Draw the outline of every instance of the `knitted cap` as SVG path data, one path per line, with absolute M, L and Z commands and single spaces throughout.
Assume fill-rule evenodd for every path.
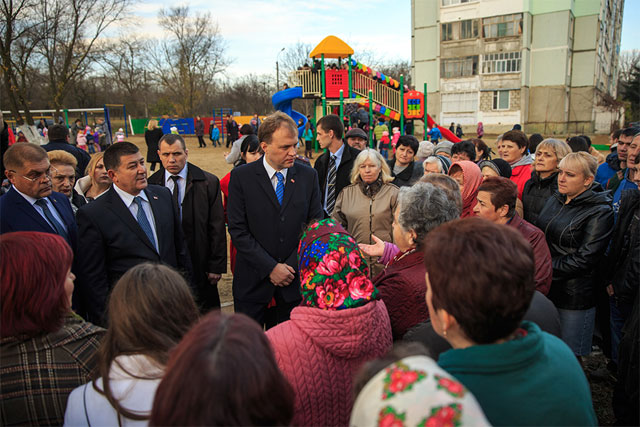
M 485 167 L 489 167 L 493 169 L 500 177 L 510 178 L 512 174 L 512 169 L 508 162 L 502 159 L 498 158 L 496 159 L 488 160 L 484 160 L 478 163 L 480 170 Z
M 453 143 L 449 141 L 440 141 L 436 146 L 435 151 L 434 149 L 434 154 L 445 153 L 449 155 L 451 155 L 451 148 L 453 145 Z

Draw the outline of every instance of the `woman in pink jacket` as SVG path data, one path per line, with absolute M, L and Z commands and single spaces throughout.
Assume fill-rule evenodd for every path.
M 280 368 L 294 388 L 296 395 L 293 425 L 347 425 L 353 403 L 352 388 L 352 377 L 365 361 L 384 355 L 392 346 L 391 326 L 384 302 L 376 299 L 378 292 L 369 279 L 369 269 L 355 239 L 332 219 L 325 219 L 311 225 L 303 234 L 298 250 L 301 283 L 302 303 L 291 312 L 291 319 L 267 331 L 267 335 L 271 342 Z

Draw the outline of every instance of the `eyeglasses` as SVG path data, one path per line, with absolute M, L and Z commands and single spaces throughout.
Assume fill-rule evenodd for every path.
M 32 173 L 33 177 L 29 177 L 21 175 L 16 175 L 32 183 L 41 180 L 45 176 L 47 180 L 51 180 L 51 170 L 54 169 L 57 173 L 57 171 L 58 170 L 53 167 L 48 168 L 45 172 L 36 173 Z M 17 172 L 13 170 L 9 170 L 9 172 L 13 172 L 13 173 L 17 174 Z

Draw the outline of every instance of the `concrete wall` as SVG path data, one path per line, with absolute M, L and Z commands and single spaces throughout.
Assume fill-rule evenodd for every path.
M 413 80 L 415 88 L 423 88 L 425 81 L 428 85 L 428 94 L 434 93 L 439 90 L 439 76 L 440 70 L 438 57 L 439 52 L 440 31 L 438 21 L 437 23 L 440 0 L 412 0 L 411 4 L 412 8 L 412 46 Z M 431 105 L 431 98 L 427 101 Z

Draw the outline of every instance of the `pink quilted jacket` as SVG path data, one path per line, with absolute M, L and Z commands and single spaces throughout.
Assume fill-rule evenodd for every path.
M 271 342 L 280 368 L 295 390 L 297 397 L 293 425 L 318 425 L 329 426 L 348 425 L 350 413 L 353 405 L 352 386 L 352 378 L 364 362 L 385 355 L 392 348 L 392 339 L 390 321 L 384 301 L 378 300 L 357 308 L 334 311 L 302 306 L 294 308 L 289 320 L 267 331 L 267 335 Z

